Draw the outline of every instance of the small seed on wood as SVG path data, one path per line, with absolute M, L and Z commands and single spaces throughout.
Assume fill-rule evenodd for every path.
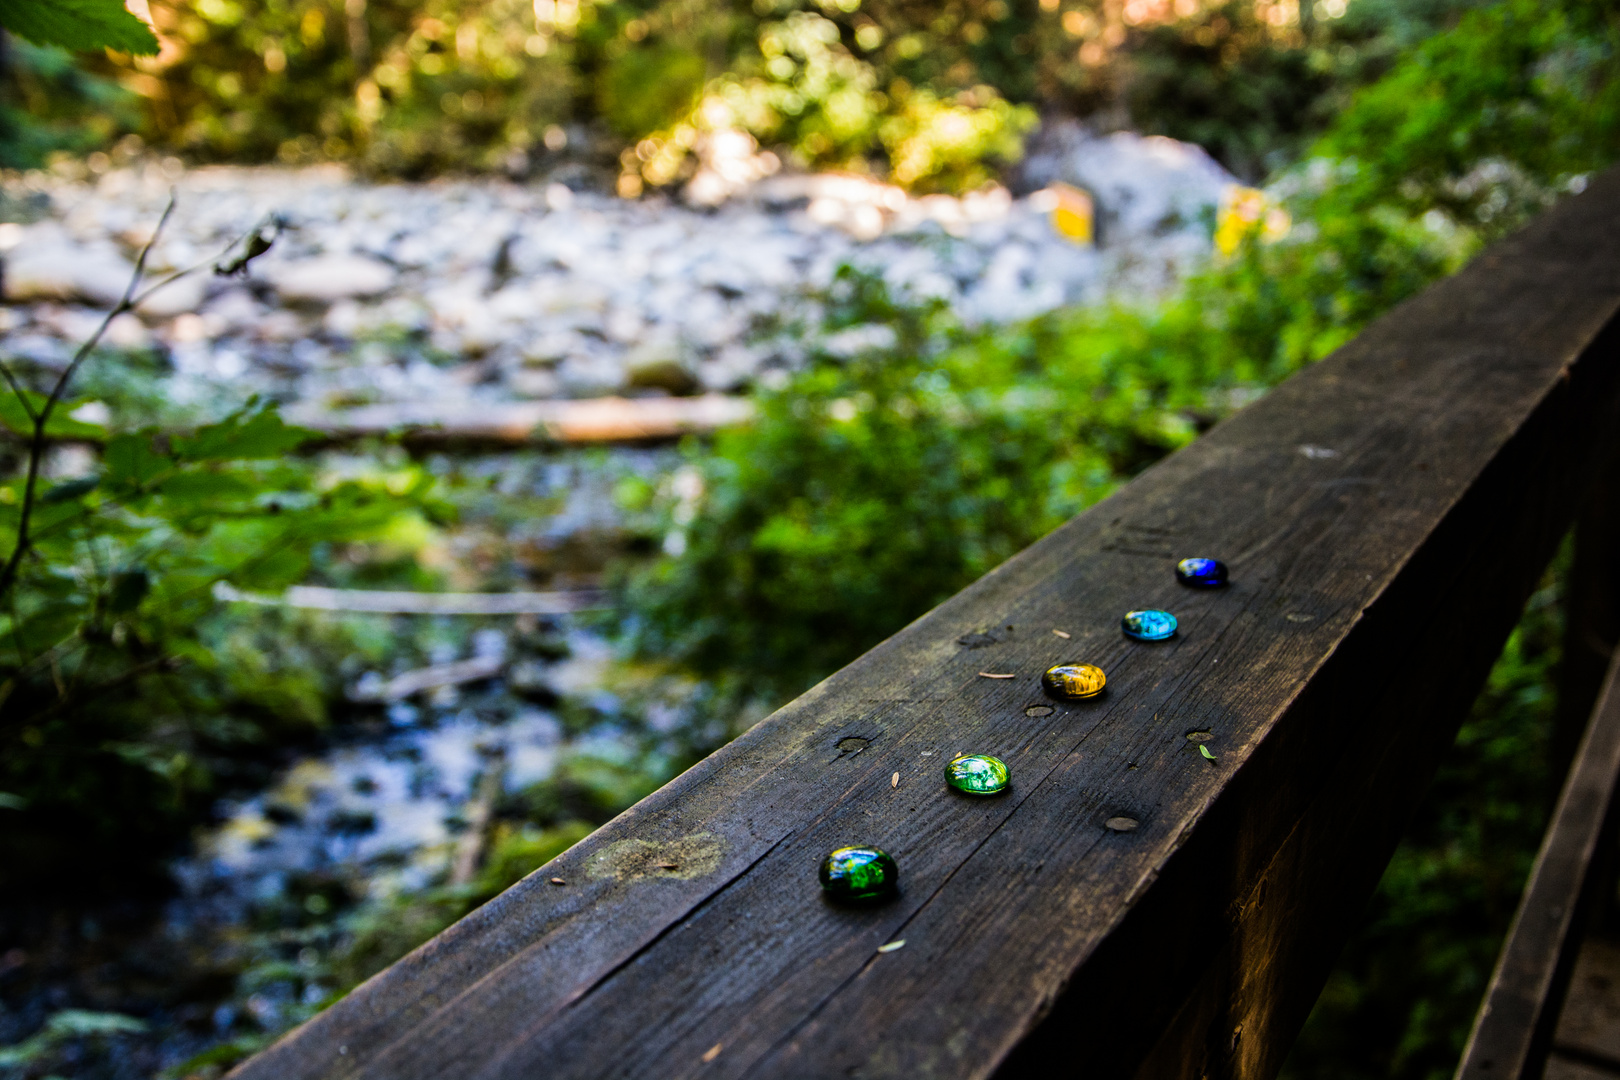
M 1105 823 L 1105 827 L 1112 831 L 1121 832 L 1127 832 L 1135 830 L 1140 824 L 1136 819 L 1125 816 L 1118 816 L 1108 819 Z
M 1052 707 L 1044 705 L 1030 705 L 1024 711 L 1025 715 L 1031 717 L 1042 717 L 1050 715 L 1054 711 Z
M 1073 638 L 1071 634 L 1061 630 L 1053 628 L 1051 632 L 1055 635 L 1066 640 Z
M 900 774 L 896 771 L 891 778 L 891 788 L 897 788 Z
M 886 954 L 902 948 L 906 943 L 904 938 L 884 944 L 878 948 L 876 952 Z
M 669 870 L 675 870 L 679 869 L 679 864 L 671 863 L 666 863 L 658 865 L 660 869 Z
M 993 673 L 981 671 L 977 674 L 981 677 L 995 679 L 1009 679 L 1016 678 L 1016 675 L 1011 673 Z
M 723 1044 L 717 1043 L 702 1055 L 701 1060 L 704 1063 L 712 1062 L 721 1052 Z
M 549 879 L 551 884 L 560 886 L 566 884 L 565 880 L 559 877 L 553 877 Z

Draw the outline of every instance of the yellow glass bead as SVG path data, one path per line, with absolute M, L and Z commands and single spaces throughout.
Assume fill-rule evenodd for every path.
M 1046 671 L 1042 678 L 1042 686 L 1050 697 L 1062 700 L 1078 700 L 1091 698 L 1101 693 L 1106 685 L 1106 676 L 1102 669 L 1094 665 L 1079 663 L 1069 663 L 1054 666 Z

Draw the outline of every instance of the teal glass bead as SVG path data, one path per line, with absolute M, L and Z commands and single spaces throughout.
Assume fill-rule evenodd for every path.
M 1143 641 L 1159 641 L 1167 639 L 1175 634 L 1178 624 L 1174 615 L 1167 611 L 1154 609 L 1128 611 L 1122 618 L 1122 630 L 1127 637 Z
M 1228 581 L 1228 573 L 1226 565 L 1221 561 L 1209 558 L 1196 557 L 1183 559 L 1176 566 L 1176 577 L 1182 584 L 1197 588 L 1218 588 L 1226 585 Z
M 880 900 L 895 892 L 898 881 L 897 867 L 892 857 L 880 849 L 867 847 L 844 847 L 831 852 L 822 863 L 819 876 L 822 889 L 831 899 L 856 903 Z
M 990 795 L 1002 792 L 1008 785 L 1010 774 L 1004 762 L 994 756 L 974 754 L 961 756 L 947 763 L 944 770 L 946 783 L 955 790 L 974 795 Z

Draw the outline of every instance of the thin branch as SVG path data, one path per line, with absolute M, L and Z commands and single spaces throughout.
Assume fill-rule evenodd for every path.
M 160 656 L 139 664 L 74 698 L 70 697 L 60 699 L 52 705 L 28 718 L 27 722 L 36 724 L 65 711 L 68 707 L 95 699 L 136 680 L 154 670 L 173 670 L 183 663 L 183 658 L 172 656 Z
M 37 420 L 37 413 L 28 399 L 26 392 L 21 388 L 9 366 L 0 360 L 0 370 L 9 386 L 27 414 L 31 422 Z
M 0 595 L 8 592 L 14 583 L 22 560 L 30 545 L 29 529 L 35 502 L 40 469 L 46 446 L 46 432 L 51 415 L 75 374 L 117 316 L 129 310 L 144 273 L 147 260 L 176 205 L 176 196 L 172 192 L 157 227 L 141 251 L 130 280 L 121 299 L 107 314 L 90 338 L 83 343 L 68 366 L 57 380 L 45 402 L 34 419 L 28 467 L 15 544 L 0 574 Z

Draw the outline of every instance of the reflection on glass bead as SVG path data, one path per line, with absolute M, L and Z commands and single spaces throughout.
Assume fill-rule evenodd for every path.
M 1009 771 L 1004 762 L 992 755 L 963 755 L 945 765 L 945 780 L 950 787 L 968 794 L 987 795 L 999 793 L 1005 789 L 1009 781 Z
M 820 884 L 827 895 L 836 900 L 860 902 L 882 899 L 895 891 L 898 879 L 897 867 L 892 857 L 880 849 L 864 847 L 846 847 L 835 850 L 827 856 L 820 868 Z
M 1122 617 L 1122 629 L 1126 636 L 1143 641 L 1156 641 L 1165 640 L 1175 634 L 1178 625 L 1175 616 L 1167 611 L 1155 609 L 1129 611 Z
M 1176 571 L 1177 578 L 1182 584 L 1199 588 L 1216 588 L 1226 585 L 1228 580 L 1228 573 L 1226 565 L 1218 559 L 1200 558 L 1185 558 L 1177 564 Z
M 1043 688 L 1050 696 L 1062 700 L 1079 700 L 1093 697 L 1102 692 L 1106 683 L 1106 675 L 1099 667 L 1090 664 L 1076 663 L 1057 665 L 1047 670 L 1042 677 Z

